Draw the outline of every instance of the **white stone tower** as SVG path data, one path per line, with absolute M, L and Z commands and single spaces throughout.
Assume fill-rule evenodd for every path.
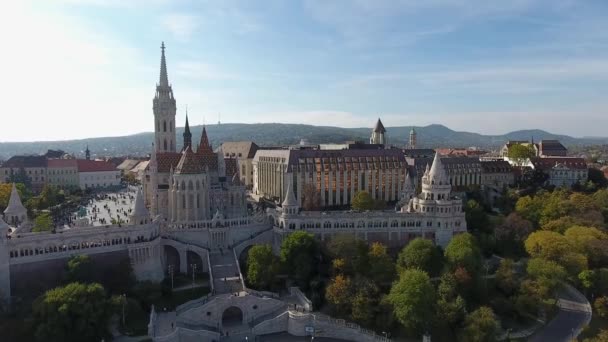
M 9 260 L 8 239 L 9 225 L 4 221 L 0 214 L 0 301 L 5 301 L 10 304 L 11 291 L 10 293 L 10 267 Z
M 386 130 L 381 121 L 379 117 L 378 120 L 372 132 L 370 139 L 370 144 L 380 144 L 387 145 L 388 143 L 387 135 L 386 134 Z
M 4 212 L 5 217 L 8 223 L 16 227 L 23 223 L 27 220 L 27 209 L 23 205 L 17 190 L 15 184 L 13 183 L 10 197 L 8 205 Z
M 150 221 L 150 215 L 148 209 L 146 208 L 141 189 L 138 189 L 136 196 L 134 207 L 132 212 L 129 216 L 129 225 L 139 225 L 148 224 Z
M 161 46 L 161 56 L 160 79 L 157 85 L 155 96 L 153 100 L 153 109 L 155 124 L 155 136 L 156 150 L 159 152 L 176 152 L 176 146 L 175 120 L 176 114 L 176 102 L 173 94 L 171 85 L 169 84 L 165 56 L 165 47 L 163 42 Z
M 411 149 L 415 149 L 417 144 L 417 134 L 413 126 L 409 134 L 409 148 Z

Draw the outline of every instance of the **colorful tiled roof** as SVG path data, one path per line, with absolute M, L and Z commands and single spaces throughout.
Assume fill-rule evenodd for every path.
M 547 170 L 553 168 L 556 164 L 561 164 L 569 168 L 580 169 L 587 169 L 587 164 L 583 158 L 573 157 L 534 157 L 536 158 L 531 158 L 531 162 L 534 166 L 534 168 L 542 170 Z
M 111 163 L 104 161 L 100 161 L 90 160 L 79 159 L 77 162 L 78 172 L 94 172 L 113 171 L 117 171 L 116 167 Z
M 48 168 L 65 168 L 72 167 L 76 168 L 77 166 L 77 160 L 75 159 L 49 159 L 48 162 Z
M 199 174 L 203 172 L 202 161 L 201 163 L 200 157 L 193 152 L 190 146 L 187 146 L 183 153 L 175 170 L 175 174 Z

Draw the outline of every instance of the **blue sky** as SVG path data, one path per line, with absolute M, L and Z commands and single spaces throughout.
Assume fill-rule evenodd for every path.
M 608 99 L 608 1 L 571 0 L 512 0 L 508 1 L 446 0 L 302 0 L 224 1 L 153 0 L 44 0 L 5 2 L 0 13 L 2 78 L 2 141 L 53 140 L 129 134 L 152 130 L 152 99 L 159 72 L 160 41 L 166 41 L 169 76 L 178 104 L 178 122 L 183 122 L 187 104 L 191 124 L 214 123 L 221 114 L 221 122 L 281 122 L 352 127 L 372 126 L 379 115 L 387 126 L 443 124 L 451 128 L 489 134 L 500 134 L 519 129 L 536 128 L 578 136 L 608 136 Z

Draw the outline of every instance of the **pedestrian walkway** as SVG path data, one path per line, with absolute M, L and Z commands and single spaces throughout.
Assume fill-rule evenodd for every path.
M 212 268 L 212 273 L 214 281 L 214 287 L 216 294 L 234 293 L 243 291 L 242 281 L 240 277 L 239 271 L 232 251 L 212 251 L 209 256 L 210 263 Z

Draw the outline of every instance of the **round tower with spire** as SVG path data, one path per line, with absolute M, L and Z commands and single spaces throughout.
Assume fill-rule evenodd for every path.
M 409 134 L 409 149 L 415 149 L 417 144 L 417 135 L 416 131 L 414 127 L 412 127 Z
M 386 134 L 386 130 L 379 117 L 378 120 L 372 132 L 370 139 L 370 144 L 378 144 L 387 145 L 388 143 L 388 138 Z
M 165 46 L 163 41 L 161 48 L 161 56 L 160 77 L 159 82 L 156 87 L 156 92 L 153 101 L 153 109 L 155 124 L 155 143 L 159 152 L 176 152 L 176 146 L 175 140 L 176 135 L 175 130 L 176 103 L 170 83 L 169 85 L 165 54 Z

